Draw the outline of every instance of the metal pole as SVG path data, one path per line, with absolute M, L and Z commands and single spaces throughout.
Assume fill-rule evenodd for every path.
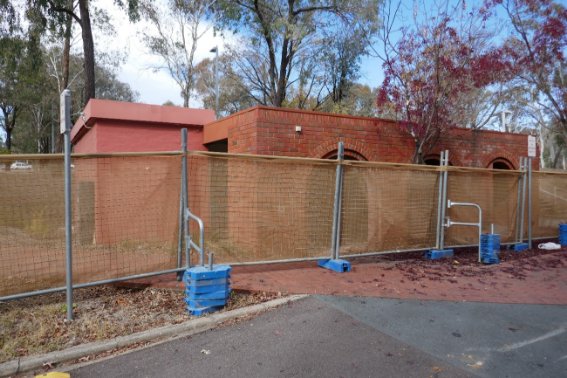
M 527 162 L 527 158 L 523 158 L 524 164 L 523 177 L 522 186 L 522 190 L 521 211 L 520 232 L 520 238 L 519 243 L 523 242 L 524 232 L 525 209 L 526 195 L 526 186 L 527 182 L 526 178 Z
M 179 202 L 179 211 L 178 222 L 179 220 L 178 234 L 177 263 L 177 267 L 180 268 L 182 264 L 183 239 L 184 237 L 184 229 L 183 224 L 184 226 L 183 205 L 183 198 L 182 187 L 180 191 Z
M 71 195 L 71 143 L 70 139 L 71 125 L 71 94 L 70 90 L 66 89 L 60 94 L 60 132 L 64 134 L 64 187 L 65 209 L 65 225 L 66 247 L 66 289 L 67 311 L 67 320 L 73 320 L 73 299 L 72 276 L 72 218 Z
M 445 150 L 444 158 L 444 162 L 443 183 L 443 190 L 442 205 L 441 222 L 440 245 L 440 249 L 443 250 L 444 248 L 444 236 L 445 230 L 443 224 L 445 220 L 446 212 L 447 197 L 448 187 L 448 173 L 447 169 L 449 161 L 449 150 Z
M 55 104 L 51 102 L 51 114 L 50 112 L 51 118 L 50 124 L 51 128 L 50 148 L 50 151 L 52 154 L 55 153 L 55 124 L 54 126 L 55 119 L 54 110 Z
M 336 181 L 334 199 L 333 217 L 332 234 L 331 259 L 336 259 L 338 254 L 339 242 L 340 236 L 340 225 L 339 227 L 340 219 L 341 200 L 342 166 L 342 161 L 344 153 L 344 143 L 339 141 L 338 146 L 338 150 L 337 159 L 338 163 L 336 169 Z
M 481 262 L 481 247 L 482 225 L 482 209 L 478 204 L 465 202 L 456 202 L 449 200 L 447 202 L 447 207 L 450 208 L 454 206 L 467 206 L 476 207 L 479 215 L 479 219 L 478 223 L 466 222 L 459 222 L 448 220 L 447 225 L 449 228 L 453 225 L 474 226 L 478 227 L 479 232 L 478 233 L 479 237 L 478 252 L 478 261 Z
M 518 242 L 520 241 L 520 226 L 521 218 L 520 220 L 521 210 L 521 198 L 522 196 L 521 191 L 523 179 L 523 173 L 522 175 L 523 165 L 523 157 L 520 157 L 520 165 L 519 167 L 520 171 L 520 175 L 518 181 L 517 199 L 516 214 L 516 236 L 515 241 Z
M 436 241 L 436 249 L 441 249 L 441 229 L 443 226 L 443 222 L 441 217 L 442 211 L 441 209 L 443 205 L 443 170 L 442 170 L 445 152 L 443 150 L 440 155 L 440 159 L 439 166 L 441 169 L 439 173 L 438 184 L 438 201 L 437 218 Z
M 178 232 L 177 267 L 181 268 L 182 264 L 183 244 L 185 228 L 184 207 L 184 188 L 183 181 L 184 183 L 183 169 L 182 165 L 182 169 L 180 183 L 179 208 L 178 220 L 179 222 Z M 185 151 L 183 136 L 183 129 L 181 132 L 181 144 L 182 164 L 183 166 L 184 151 Z M 177 277 L 178 281 L 180 281 L 183 275 L 178 272 Z
M 528 244 L 530 250 L 532 247 L 532 159 L 530 156 L 527 160 L 528 164 Z
M 220 110 L 219 107 L 219 95 L 220 97 L 219 88 L 218 65 L 218 45 L 215 52 L 215 102 L 216 116 L 219 117 Z
M 215 53 L 214 66 L 214 71 L 215 91 L 215 112 L 217 119 L 219 116 L 219 91 L 218 70 L 218 46 L 214 46 L 209 52 L 213 52 Z
M 339 259 L 340 255 L 340 244 L 341 233 L 342 211 L 342 201 L 343 193 L 342 195 L 343 187 L 343 176 L 344 174 L 342 165 L 341 164 L 340 175 L 339 198 L 338 210 L 337 221 L 337 229 L 335 249 L 335 259 Z M 342 163 L 342 156 L 341 161 Z
M 213 270 L 214 260 L 214 254 L 213 252 L 209 252 L 208 257 L 209 258 L 208 261 L 209 270 Z
M 481 262 L 482 248 L 481 244 L 482 234 L 482 210 L 480 206 L 477 206 L 479 213 L 479 234 L 478 232 L 479 237 L 478 254 L 478 262 Z
M 182 157 L 181 194 L 181 198 L 182 208 L 184 209 L 188 208 L 188 190 L 187 167 L 187 154 L 188 136 L 188 132 L 186 128 L 181 129 L 182 143 Z M 183 216 L 181 217 L 183 218 L 182 223 L 184 232 L 189 232 L 188 228 L 189 224 L 185 221 L 185 217 Z M 190 269 L 190 255 L 188 255 L 186 259 L 186 267 Z
M 179 272 L 183 272 L 186 268 L 178 268 L 174 269 L 160 271 L 135 275 L 127 276 L 111 279 L 90 282 L 81 284 L 73 285 L 72 288 L 77 289 L 90 287 L 131 280 L 150 277 L 159 275 L 168 274 Z M 0 297 L 0 302 L 15 300 L 26 298 L 34 296 L 42 295 L 65 291 L 67 287 L 55 287 L 57 288 L 46 289 L 30 292 L 18 294 L 2 297 Z

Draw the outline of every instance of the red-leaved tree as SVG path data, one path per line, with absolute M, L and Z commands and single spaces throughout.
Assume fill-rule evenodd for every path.
M 559 147 L 566 148 L 567 144 L 567 67 L 565 54 L 567 46 L 567 8 L 558 1 L 544 0 L 486 0 L 483 16 L 488 17 L 498 15 L 498 11 L 502 11 L 510 23 L 510 29 L 504 44 L 504 50 L 507 57 L 515 69 L 516 76 L 511 83 L 513 87 L 520 88 L 524 94 L 522 104 L 532 116 L 533 120 L 544 119 L 545 127 L 557 137 Z M 556 164 L 561 148 L 558 148 L 552 164 Z
M 377 103 L 379 112 L 386 115 L 393 116 L 400 121 L 400 125 L 415 140 L 414 163 L 424 163 L 423 158 L 435 145 L 443 134 L 452 127 L 456 126 L 460 119 L 456 115 L 462 107 L 461 102 L 469 95 L 476 95 L 478 91 L 506 78 L 511 67 L 503 58 L 502 50 L 492 48 L 480 27 L 457 28 L 454 24 L 454 19 L 445 13 L 413 28 L 403 28 L 396 42 L 390 43 L 391 39 L 386 29 L 383 36 L 384 51 L 381 55 L 384 71 L 384 79 L 378 94 Z

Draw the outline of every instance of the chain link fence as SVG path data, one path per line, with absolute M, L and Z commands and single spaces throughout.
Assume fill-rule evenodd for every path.
M 330 257 L 336 161 L 279 157 L 253 156 L 192 152 L 188 158 L 189 204 L 190 210 L 204 220 L 207 250 L 214 252 L 216 262 L 244 263 Z M 73 283 L 84 283 L 178 268 L 179 215 L 182 153 L 157 154 L 73 155 L 72 186 Z M 65 250 L 63 176 L 63 158 L 59 156 L 0 156 L 0 297 L 65 285 Z M 344 177 L 341 213 L 341 256 L 432 248 L 435 246 L 440 167 L 343 161 Z M 448 200 L 478 203 L 483 209 L 485 233 L 492 223 L 504 242 L 513 242 L 517 227 L 518 185 L 522 172 L 512 171 L 448 167 Z M 534 172 L 532 185 L 533 215 L 533 238 L 557 237 L 557 224 L 567 221 L 567 173 Z M 474 228 L 452 227 L 446 231 L 446 245 L 451 246 L 478 244 L 478 233 Z M 476 212 L 470 209 L 450 208 L 446 215 L 455 220 L 476 220 Z M 15 160 L 28 160 L 16 169 Z

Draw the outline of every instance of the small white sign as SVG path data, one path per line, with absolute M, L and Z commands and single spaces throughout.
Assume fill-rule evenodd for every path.
M 60 98 L 60 133 L 63 134 L 70 129 L 71 119 L 70 111 L 71 105 L 71 94 L 70 90 L 66 89 L 61 93 Z
M 528 135 L 528 157 L 536 157 L 536 139 L 535 137 L 530 135 L 529 137 Z

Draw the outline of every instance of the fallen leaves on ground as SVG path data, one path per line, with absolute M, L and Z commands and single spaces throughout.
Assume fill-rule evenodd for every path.
M 66 322 L 66 314 L 65 293 L 59 293 L 0 303 L 0 363 L 19 357 L 55 351 L 90 342 L 110 339 L 162 326 L 181 323 L 191 318 L 186 309 L 183 292 L 177 290 L 150 288 L 139 289 L 113 286 L 111 285 L 74 290 L 74 321 Z M 266 301 L 278 297 L 278 294 L 254 293 L 250 294 L 233 292 L 225 311 Z

